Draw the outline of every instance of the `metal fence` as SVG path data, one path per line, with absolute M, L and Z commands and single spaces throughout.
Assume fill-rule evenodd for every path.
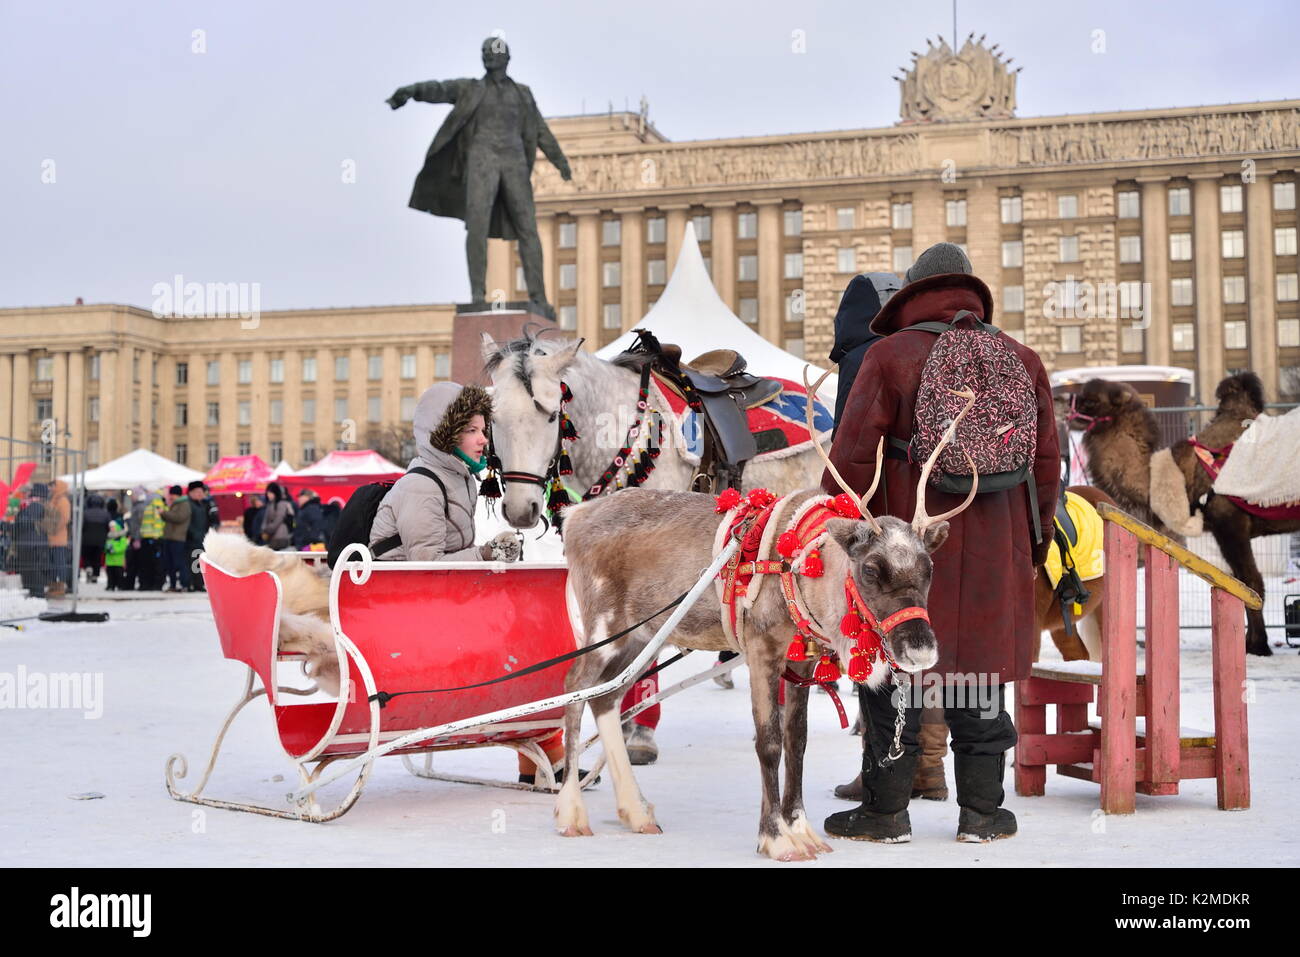
M 3 512 L 0 518 L 0 625 L 7 625 L 47 613 L 76 614 L 80 588 L 79 566 L 82 548 L 82 518 L 84 498 L 84 452 L 47 442 L 37 443 L 0 436 L 0 481 L 3 485 Z

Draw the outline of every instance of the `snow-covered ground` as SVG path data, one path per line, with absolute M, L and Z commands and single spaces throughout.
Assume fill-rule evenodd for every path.
M 363 797 L 347 815 L 327 825 L 310 825 L 174 802 L 163 789 L 163 762 L 175 750 L 188 756 L 193 786 L 221 720 L 243 688 L 243 666 L 221 659 L 205 596 L 173 596 L 111 601 L 93 585 L 82 609 L 109 611 L 107 624 L 25 623 L 22 632 L 0 627 L 0 674 L 78 672 L 102 675 L 102 717 L 87 719 L 80 710 L 1 710 L 5 773 L 0 778 L 0 865 L 138 865 L 193 866 L 323 864 L 779 866 L 754 855 L 759 794 L 745 670 L 736 670 L 737 688 L 728 692 L 709 682 L 669 700 L 659 729 L 660 761 L 636 772 L 665 832 L 653 837 L 625 833 L 617 820 L 609 777 L 586 796 L 595 838 L 562 839 L 551 831 L 552 799 L 547 795 L 415 779 L 395 757 L 379 760 Z M 1017 798 L 1008 766 L 1007 805 L 1019 816 L 1019 836 L 983 846 L 955 843 L 956 803 L 912 802 L 913 842 L 899 847 L 834 841 L 835 851 L 812 867 L 861 866 L 885 862 L 907 866 L 1166 866 L 1297 865 L 1300 855 L 1292 802 L 1300 777 L 1294 742 L 1295 705 L 1300 694 L 1300 655 L 1281 647 L 1272 658 L 1247 661 L 1254 699 L 1249 712 L 1253 808 L 1245 812 L 1218 812 L 1213 779 L 1185 782 L 1178 797 L 1137 797 L 1136 816 L 1103 818 L 1097 810 L 1098 787 L 1049 773 L 1046 797 Z M 247 708 L 232 728 L 207 795 L 279 805 L 296 775 L 278 747 L 265 704 L 260 700 Z M 815 822 L 849 805 L 832 797 L 831 787 L 854 776 L 860 740 L 839 729 L 832 703 L 819 693 L 813 697 L 805 781 L 809 813 Z M 1182 710 L 1185 726 L 1213 727 L 1207 631 L 1190 630 L 1184 634 Z M 514 777 L 515 756 L 502 748 L 446 754 L 437 765 L 465 774 Z M 712 657 L 699 652 L 665 673 L 670 681 L 712 665 Z M 346 788 L 342 781 L 325 792 L 336 799 Z M 98 792 L 103 798 L 79 801 L 75 796 Z

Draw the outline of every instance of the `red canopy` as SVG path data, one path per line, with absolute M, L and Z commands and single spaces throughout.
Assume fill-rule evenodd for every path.
M 249 503 L 244 499 L 247 495 L 264 493 L 268 483 L 275 480 L 274 470 L 257 455 L 224 456 L 208 472 L 203 479 L 217 503 L 219 512 L 223 522 L 238 518 Z
M 356 489 L 369 483 L 397 480 L 406 470 L 371 450 L 336 450 L 326 455 L 322 460 L 295 473 L 280 476 L 277 480 L 294 500 L 303 488 L 312 488 L 326 505 L 335 500 L 344 505 Z

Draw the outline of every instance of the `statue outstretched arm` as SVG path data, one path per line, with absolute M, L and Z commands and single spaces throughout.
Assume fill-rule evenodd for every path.
M 557 141 L 538 111 L 538 117 L 539 126 L 538 133 L 538 144 L 543 153 L 560 172 L 563 179 L 567 181 L 573 179 L 569 163 Z
M 431 103 L 455 103 L 467 81 L 460 78 L 446 81 L 424 81 L 399 88 L 386 102 L 394 109 L 398 109 L 409 99 Z

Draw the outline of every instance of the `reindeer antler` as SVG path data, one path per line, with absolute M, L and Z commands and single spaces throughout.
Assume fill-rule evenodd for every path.
M 884 462 L 884 436 L 878 443 L 875 472 L 873 481 L 865 496 L 859 497 L 843 479 L 829 457 L 821 447 L 814 424 L 813 413 L 817 390 L 830 374 L 831 370 L 825 371 L 813 385 L 808 382 L 808 373 L 809 365 L 805 365 L 802 371 L 803 381 L 807 391 L 806 420 L 813 445 L 826 464 L 832 476 L 842 489 L 852 498 L 863 518 L 870 523 L 877 535 L 884 531 L 869 510 L 867 506 L 879 483 Z
M 925 510 L 925 494 L 929 476 L 942 450 L 954 439 L 957 426 L 974 405 L 975 395 L 971 390 L 963 391 L 947 390 L 952 394 L 966 398 L 966 403 L 962 410 L 952 421 L 926 462 L 923 467 L 918 487 L 916 506 L 912 526 L 917 535 L 922 535 L 926 528 L 955 516 L 967 508 L 971 503 L 978 490 L 979 477 L 977 469 L 973 460 L 965 449 L 961 450 L 972 470 L 972 488 L 964 502 L 956 508 L 937 516 L 929 516 Z

